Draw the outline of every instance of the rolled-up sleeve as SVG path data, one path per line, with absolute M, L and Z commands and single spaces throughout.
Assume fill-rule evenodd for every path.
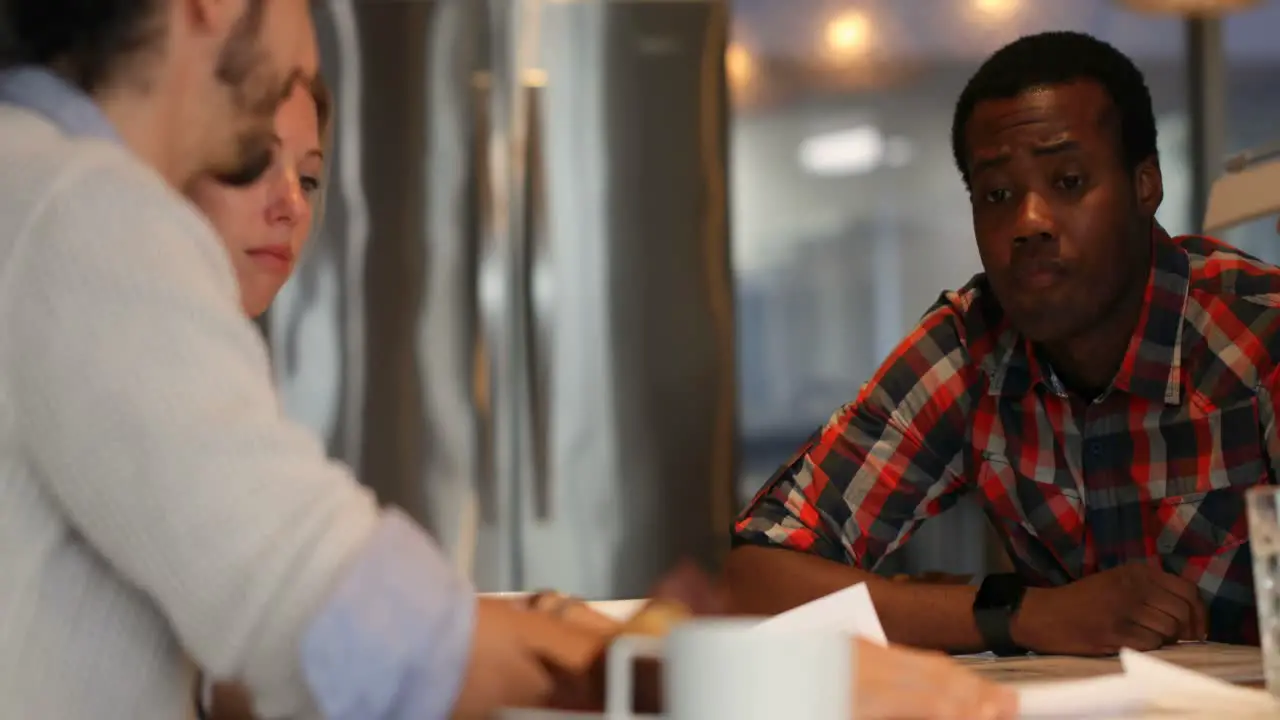
M 309 626 L 303 641 L 303 665 L 309 685 L 326 720 L 431 720 L 448 718 L 467 669 L 476 601 L 471 586 L 462 580 L 419 527 L 398 511 L 392 511 L 343 577 L 336 590 Z
M 969 417 L 978 385 L 978 372 L 969 361 L 957 312 L 945 303 L 931 311 L 883 364 L 854 401 L 844 406 L 770 479 L 741 514 L 734 528 L 734 544 L 771 546 L 797 550 L 866 569 L 873 568 L 908 538 L 920 522 L 950 507 L 964 489 L 963 454 Z

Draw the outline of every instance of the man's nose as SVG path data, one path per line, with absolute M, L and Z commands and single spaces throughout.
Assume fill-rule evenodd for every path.
M 1017 211 L 1016 224 L 1014 230 L 1014 239 L 1016 244 L 1022 244 L 1032 240 L 1048 240 L 1056 237 L 1056 224 L 1050 204 L 1040 195 L 1034 192 L 1027 192 L 1023 197 Z

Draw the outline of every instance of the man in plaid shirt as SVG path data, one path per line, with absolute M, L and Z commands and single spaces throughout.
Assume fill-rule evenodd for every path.
M 1258 642 L 1244 496 L 1249 487 L 1272 483 L 1280 450 L 1276 421 L 1280 344 L 1280 271 L 1223 243 L 1203 237 L 1170 238 L 1154 219 L 1163 195 L 1152 105 L 1143 77 L 1127 56 L 1087 35 L 1056 32 L 1022 38 L 995 53 L 970 80 L 955 108 L 952 142 L 956 161 L 968 190 L 983 272 L 958 292 L 945 293 L 848 406 L 843 406 L 763 488 L 735 526 L 728 575 L 739 611 L 773 613 L 857 582 L 867 581 L 890 640 L 945 650 L 1100 655 L 1188 640 Z M 871 572 L 925 520 L 949 508 L 966 492 L 977 495 L 1002 538 L 1017 573 L 986 577 L 980 587 L 886 582 Z

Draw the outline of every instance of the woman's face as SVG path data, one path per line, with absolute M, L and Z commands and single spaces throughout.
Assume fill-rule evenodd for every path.
M 313 218 L 312 213 L 324 167 L 315 101 L 305 86 L 299 82 L 276 114 L 273 161 L 269 169 L 255 184 L 242 188 L 227 187 L 210 178 L 196 180 L 188 194 L 209 218 L 226 246 L 238 277 L 244 311 L 253 318 L 265 311 L 290 275 L 309 234 Z

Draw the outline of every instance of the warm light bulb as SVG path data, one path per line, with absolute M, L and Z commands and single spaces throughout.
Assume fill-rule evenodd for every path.
M 755 75 L 755 60 L 747 49 L 737 44 L 729 45 L 726 55 L 726 70 L 729 78 L 732 83 L 739 86 L 749 84 Z
M 980 16 L 987 19 L 1007 19 L 1018 11 L 1021 4 L 1021 0 L 972 0 L 972 9 Z
M 1161 13 L 1168 13 L 1197 16 L 1213 16 L 1246 10 L 1258 4 L 1258 0 L 1119 0 L 1128 8 L 1142 12 Z
M 826 40 L 830 49 L 841 55 L 857 54 L 865 50 L 869 40 L 870 30 L 870 23 L 864 14 L 852 12 L 840 16 L 834 19 L 828 24 L 826 32 Z

